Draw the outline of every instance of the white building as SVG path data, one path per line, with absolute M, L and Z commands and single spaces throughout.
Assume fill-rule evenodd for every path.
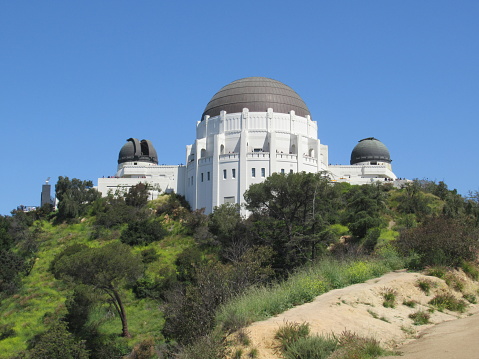
M 353 150 L 350 165 L 340 166 L 328 166 L 328 147 L 319 142 L 316 122 L 312 120 L 307 106 L 298 94 L 288 86 L 278 81 L 260 77 L 252 77 L 235 81 L 224 87 L 212 97 L 196 126 L 196 139 L 192 145 L 186 146 L 186 166 L 159 166 L 156 152 L 150 141 L 130 138 L 120 151 L 116 175 L 98 180 L 98 189 L 104 196 L 110 191 L 125 189 L 140 182 L 147 183 L 153 186 L 152 199 L 158 194 L 158 187 L 163 191 L 172 191 L 185 196 L 193 209 L 205 208 L 205 213 L 210 213 L 215 207 L 228 202 L 241 204 L 244 200 L 243 195 L 250 185 L 261 182 L 272 173 L 313 172 L 327 171 L 332 181 L 342 181 L 354 184 L 370 183 L 376 181 L 393 181 L 397 179 L 392 171 L 389 150 L 375 138 L 362 139 Z

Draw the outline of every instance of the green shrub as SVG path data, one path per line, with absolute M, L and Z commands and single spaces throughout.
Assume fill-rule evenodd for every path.
M 465 299 L 472 304 L 477 304 L 477 299 L 475 295 L 473 294 L 465 294 L 463 295 L 464 299 Z
M 15 334 L 14 326 L 10 324 L 1 324 L 0 327 L 0 340 L 1 340 L 14 336 Z
M 461 262 L 461 267 L 465 274 L 467 275 L 474 280 L 477 281 L 479 280 L 479 270 L 476 265 L 472 262 L 464 261 Z
M 390 352 L 382 348 L 377 340 L 370 338 L 361 337 L 349 331 L 345 331 L 338 337 L 338 349 L 332 353 L 328 359 L 367 359 L 390 354 Z
M 180 349 L 174 358 L 181 359 L 202 359 L 225 358 L 228 353 L 225 337 L 217 330 L 205 336 L 201 337 L 197 339 L 192 343 Z
M 318 359 L 328 358 L 334 351 L 337 347 L 338 344 L 336 339 L 327 337 L 318 336 L 302 337 L 291 343 L 283 352 L 283 359 L 300 359 L 304 358 L 307 359 L 311 358 Z
M 294 342 L 301 338 L 306 338 L 309 334 L 309 323 L 302 323 L 286 322 L 283 326 L 278 329 L 275 334 L 275 339 L 279 340 L 279 348 L 283 351 L 287 350 L 288 347 Z
M 254 359 L 258 357 L 258 349 L 256 348 L 252 348 L 249 352 L 247 356 L 249 357 L 247 358 L 251 358 Z
M 389 308 L 394 308 L 395 306 L 395 302 L 397 294 L 397 293 L 394 289 L 390 288 L 383 288 L 382 292 L 383 300 L 384 298 L 383 305 L 384 307 Z
M 417 304 L 418 303 L 414 300 L 404 300 L 403 303 L 403 305 L 407 306 L 411 308 L 415 308 Z
M 426 273 L 427 275 L 436 277 L 441 279 L 445 279 L 448 271 L 448 269 L 443 266 L 435 266 L 427 268 Z
M 445 309 L 452 311 L 456 311 L 462 313 L 466 310 L 466 303 L 462 300 L 458 299 L 450 293 L 440 294 L 435 296 L 429 303 L 434 306 L 441 311 Z
M 418 260 L 414 265 L 418 268 L 438 265 L 455 267 L 460 265 L 462 261 L 470 261 L 474 260 L 479 247 L 479 243 L 477 240 L 479 229 L 472 223 L 462 220 L 443 217 L 436 217 L 430 219 L 419 227 L 407 229 L 401 232 L 400 236 L 396 243 L 401 253 L 408 256 L 412 251 L 419 255 Z
M 428 279 L 421 279 L 417 281 L 417 286 L 427 295 L 429 295 L 432 288 L 436 287 L 436 283 Z
M 429 321 L 430 317 L 430 314 L 424 311 L 420 310 L 421 311 L 418 311 L 409 315 L 409 318 L 413 320 L 413 324 L 416 325 L 422 325 L 430 323 Z

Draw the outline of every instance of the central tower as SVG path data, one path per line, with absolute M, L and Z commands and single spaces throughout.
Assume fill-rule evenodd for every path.
M 196 127 L 196 141 L 186 148 L 186 198 L 194 210 L 203 208 L 209 214 L 215 207 L 225 203 L 244 203 L 243 195 L 250 185 L 261 182 L 273 173 L 308 172 L 317 172 L 327 169 L 327 146 L 321 145 L 317 135 L 317 123 L 312 121 L 308 107 L 298 94 L 288 86 L 276 80 L 260 77 L 251 77 L 235 81 L 222 88 L 215 94 L 207 105 Z

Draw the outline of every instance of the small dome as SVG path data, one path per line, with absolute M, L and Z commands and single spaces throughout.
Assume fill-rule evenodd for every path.
M 249 77 L 234 81 L 221 89 L 215 94 L 207 105 L 203 113 L 201 120 L 207 115 L 211 117 L 219 115 L 223 110 L 229 113 L 235 113 L 242 112 L 243 108 L 248 108 L 250 112 L 266 112 L 268 108 L 273 108 L 274 112 L 287 114 L 293 109 L 296 115 L 304 117 L 310 114 L 309 110 L 305 103 L 297 93 L 290 87 L 276 80 L 262 77 Z
M 157 153 L 150 140 L 139 140 L 135 138 L 128 138 L 126 144 L 121 148 L 118 159 L 118 164 L 126 162 L 147 162 L 151 163 L 158 164 L 158 160 Z
M 358 144 L 354 148 L 351 154 L 351 158 L 350 163 L 352 165 L 363 162 L 378 161 L 386 162 L 391 163 L 390 155 L 389 151 L 385 145 L 380 141 L 373 137 L 360 140 Z

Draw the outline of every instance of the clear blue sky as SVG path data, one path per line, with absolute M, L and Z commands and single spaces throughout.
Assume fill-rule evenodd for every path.
M 1 139 L 0 214 L 7 214 L 18 205 L 39 205 L 42 182 L 49 176 L 55 184 L 58 175 L 92 180 L 115 173 L 118 153 L 128 137 L 151 139 L 156 147 L 161 165 L 185 163 L 185 146 L 195 140 L 195 125 L 209 100 L 221 87 L 237 79 L 252 76 L 270 77 L 288 84 L 305 100 L 318 126 L 318 134 L 322 143 L 329 145 L 330 164 L 348 164 L 351 151 L 359 139 L 375 136 L 389 147 L 395 173 L 400 177 L 442 180 L 463 194 L 479 188 L 478 148 L 479 116 L 479 1 L 403 0 L 303 1 L 17 1 L 0 0 L 0 109 Z

